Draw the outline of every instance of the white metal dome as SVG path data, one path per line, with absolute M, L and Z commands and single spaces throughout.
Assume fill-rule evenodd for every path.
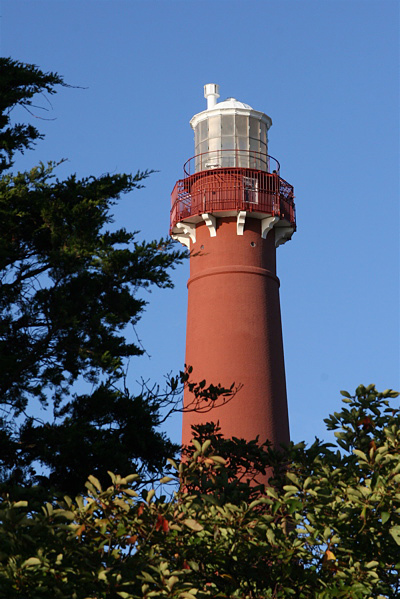
M 265 123 L 268 130 L 272 124 L 272 120 L 265 113 L 255 110 L 249 105 L 240 101 L 233 97 L 230 97 L 221 102 L 217 102 L 219 95 L 219 85 L 215 84 L 206 84 L 204 87 L 204 95 L 207 100 L 207 109 L 196 114 L 192 118 L 190 122 L 191 127 L 195 129 L 200 122 L 218 114 L 222 115 L 237 114 L 247 115 L 257 119 Z
M 236 99 L 232 97 L 230 97 L 223 101 L 218 103 L 213 107 L 208 110 L 212 110 L 217 108 L 219 109 L 236 108 L 240 109 L 253 110 L 253 108 L 249 105 L 239 101 Z

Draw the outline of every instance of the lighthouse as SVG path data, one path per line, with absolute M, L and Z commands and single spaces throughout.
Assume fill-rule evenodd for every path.
M 268 439 L 276 447 L 290 442 L 279 292 L 280 283 L 276 273 L 276 248 L 289 240 L 296 228 L 293 187 L 281 177 L 279 162 L 268 154 L 268 131 L 272 124 L 269 116 L 234 98 L 219 102 L 219 85 L 208 84 L 203 87 L 208 108 L 192 117 L 190 124 L 194 132 L 195 155 L 185 163 L 183 178 L 177 181 L 171 196 L 171 212 L 170 235 L 190 249 L 190 277 L 188 283 L 188 303 L 186 349 L 186 364 L 192 367 L 192 380 L 228 387 L 234 382 L 240 389 L 229 402 L 208 412 L 184 410 L 182 442 L 187 445 L 193 437 L 191 426 L 209 421 L 219 422 L 224 437 L 239 437 L 249 441 L 258 437 L 261 443 Z M 194 404 L 191 393 L 187 388 L 184 395 L 184 409 Z

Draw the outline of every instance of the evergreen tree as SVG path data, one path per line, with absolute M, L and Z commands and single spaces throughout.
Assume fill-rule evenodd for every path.
M 144 353 L 139 345 L 126 339 L 127 326 L 137 324 L 146 304 L 140 292 L 154 285 L 161 288 L 172 287 L 170 270 L 184 258 L 184 252 L 176 251 L 169 239 L 143 243 L 123 228 L 111 231 L 107 227 L 112 221 L 112 208 L 122 195 L 140 188 L 149 171 L 134 174 L 119 174 L 79 179 L 73 174 L 63 181 L 56 178 L 57 164 L 39 165 L 27 172 L 10 171 L 17 153 L 31 148 L 42 136 L 35 126 L 12 122 L 12 110 L 17 106 L 25 107 L 29 113 L 35 110 L 33 103 L 40 94 L 53 94 L 65 84 L 61 76 L 3 57 L 0 62 L 0 407 L 0 471 L 3 485 L 38 482 L 72 494 L 81 489 L 89 473 L 96 473 L 101 479 L 108 469 L 120 468 L 126 472 L 141 467 L 154 472 L 161 468 L 165 456 L 174 454 L 176 448 L 159 430 L 161 398 L 147 391 L 133 398 L 124 383 L 126 359 Z M 46 421 L 40 421 L 34 416 L 37 405 L 48 408 Z M 83 380 L 92 391 L 83 394 L 77 391 Z

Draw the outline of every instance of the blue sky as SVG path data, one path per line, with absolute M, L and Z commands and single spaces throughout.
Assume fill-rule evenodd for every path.
M 388 0 L 186 1 L 166 0 L 40 1 L 2 0 L 1 5 L 1 54 L 63 74 L 67 82 L 84 89 L 62 89 L 52 100 L 51 121 L 35 121 L 47 138 L 16 163 L 21 170 L 42 161 L 69 158 L 59 169 L 59 177 L 75 172 L 81 176 L 155 169 L 145 188 L 123 198 L 115 213 L 117 225 L 140 231 L 145 240 L 168 235 L 170 195 L 174 182 L 182 176 L 182 165 L 194 152 L 190 117 L 206 108 L 202 85 L 211 82 L 220 84 L 221 100 L 233 96 L 272 117 L 269 152 L 281 162 L 281 175 L 295 186 L 298 228 L 291 241 L 278 249 L 278 274 L 281 280 L 281 301 L 292 440 L 327 438 L 322 419 L 340 406 L 339 389 L 353 390 L 360 383 L 399 388 L 399 145 L 399 4 Z M 174 273 L 175 289 L 151 293 L 149 307 L 136 330 L 149 354 L 131 363 L 128 375 L 132 385 L 141 378 L 162 382 L 164 373 L 179 371 L 184 362 L 188 263 Z M 179 442 L 179 418 L 167 425 L 168 432 Z

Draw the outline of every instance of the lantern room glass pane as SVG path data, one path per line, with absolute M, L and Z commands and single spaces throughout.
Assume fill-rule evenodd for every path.
M 221 118 L 221 130 L 222 136 L 232 136 L 233 138 L 234 132 L 234 116 L 232 115 L 222 115 Z
M 250 139 L 250 151 L 259 152 L 260 152 L 260 144 L 259 140 L 251 138 Z
M 222 165 L 222 167 L 227 168 L 231 168 L 236 166 L 236 154 L 234 150 L 232 151 L 222 152 L 221 157 L 222 157 L 221 161 Z
M 234 136 L 225 136 L 225 135 L 221 137 L 222 147 L 223 150 L 229 149 L 233 149 L 235 147 L 235 143 Z
M 261 122 L 260 125 L 260 131 L 261 133 L 260 138 L 262 143 L 266 145 L 267 143 L 267 135 L 266 124 Z
M 221 136 L 221 118 L 219 115 L 214 117 L 210 117 L 208 120 L 208 136 L 211 140 L 211 138 L 216 138 Z
M 199 141 L 204 141 L 208 136 L 208 120 L 206 119 L 202 121 L 201 121 L 198 126 L 199 134 Z
M 240 150 L 247 151 L 249 148 L 249 139 L 246 137 L 240 137 L 235 141 L 237 141 L 237 145 L 236 147 Z
M 206 140 L 199 144 L 199 149 L 198 153 L 201 154 L 206 153 L 208 150 L 208 141 Z
M 249 133 L 248 128 L 249 130 L 249 120 L 248 116 L 239 115 L 235 115 L 235 135 L 238 137 L 245 137 L 247 138 Z
M 214 138 L 210 138 L 208 141 L 208 147 L 209 151 L 213 151 L 220 150 L 221 148 L 221 139 L 220 137 L 216 137 Z
M 249 128 L 249 132 L 250 138 L 252 138 L 258 140 L 260 139 L 260 121 L 254 118 L 250 118 Z
M 249 156 L 248 152 L 242 152 L 238 151 L 236 157 L 236 162 L 235 167 L 247 168 L 251 167 L 250 163 L 249 162 Z

